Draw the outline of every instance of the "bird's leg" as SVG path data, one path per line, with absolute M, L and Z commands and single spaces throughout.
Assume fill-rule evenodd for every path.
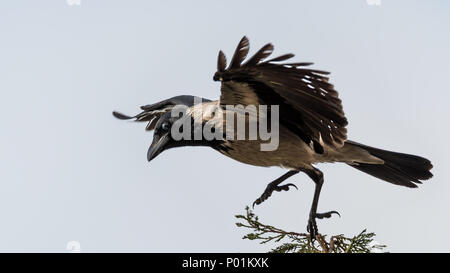
M 317 210 L 320 193 L 324 180 L 323 173 L 319 170 L 315 168 L 311 169 L 306 169 L 302 170 L 314 181 L 315 185 L 315 190 L 312 204 L 310 212 L 308 221 L 307 230 L 310 234 L 311 238 L 314 239 L 318 233 L 317 223 L 316 222 L 316 218 L 320 219 L 327 218 L 331 218 L 332 214 L 336 214 L 341 215 L 336 211 L 331 211 L 323 213 L 317 213 Z
M 290 183 L 285 185 L 279 186 L 279 184 L 286 180 L 288 178 L 298 173 L 300 171 L 296 170 L 291 170 L 282 176 L 276 179 L 267 185 L 266 189 L 260 197 L 254 201 L 253 206 L 253 207 L 260 204 L 269 198 L 274 191 L 278 191 L 279 192 L 285 190 L 283 191 L 288 191 L 290 186 L 297 188 L 295 185 Z

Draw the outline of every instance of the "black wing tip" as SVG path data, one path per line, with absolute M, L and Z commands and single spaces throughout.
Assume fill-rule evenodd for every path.
M 116 111 L 113 111 L 112 113 L 114 117 L 115 117 L 122 120 L 128 120 L 134 118 L 132 117 L 131 117 Z
M 220 50 L 218 56 L 217 70 L 221 72 L 225 71 L 227 63 L 226 57 L 222 50 Z
M 228 67 L 228 69 L 240 67 L 245 58 L 246 58 L 249 51 L 250 46 L 248 38 L 244 35 L 243 37 L 238 44 Z
M 239 43 L 239 44 L 244 43 L 242 44 L 247 44 L 248 45 L 249 44 L 249 40 L 247 36 L 245 34 L 241 39 Z
M 242 65 L 253 66 L 251 65 L 274 63 L 284 61 L 291 58 L 295 57 L 295 54 L 291 53 L 284 54 L 266 61 L 264 59 L 271 55 L 274 49 L 274 45 L 271 43 L 267 43 L 244 64 L 242 63 L 246 56 L 248 52 L 249 46 L 249 41 L 248 36 L 244 35 L 239 42 L 229 66 L 226 68 L 227 63 L 225 55 L 222 50 L 219 51 L 218 62 L 218 72 L 223 72 L 227 69 L 236 68 Z M 278 64 L 284 66 L 301 67 L 310 66 L 314 64 L 313 62 L 297 62 L 291 63 Z M 319 70 L 308 69 L 309 72 L 314 73 L 320 75 L 329 75 L 331 72 Z M 240 54 L 242 50 L 244 50 L 244 54 Z
M 244 65 L 245 66 L 255 66 L 262 62 L 265 59 L 273 53 L 274 47 L 271 43 L 267 43 L 254 54 Z
M 269 60 L 265 61 L 265 63 L 278 62 L 284 61 L 291 58 L 295 57 L 295 55 L 291 53 L 286 53 L 288 54 L 284 54 L 280 56 L 273 58 Z

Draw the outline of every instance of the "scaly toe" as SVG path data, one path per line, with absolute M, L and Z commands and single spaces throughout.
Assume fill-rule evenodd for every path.
M 297 186 L 291 183 L 288 184 L 280 186 L 278 186 L 273 190 L 278 191 L 287 191 L 291 188 L 288 188 L 291 186 L 295 188 L 297 190 L 298 190 Z
M 326 218 L 330 218 L 333 214 L 337 214 L 340 218 L 342 216 L 338 213 L 340 212 L 334 211 L 328 211 L 330 212 L 321 213 L 317 213 L 315 214 L 315 218 L 320 219 Z
M 318 230 L 317 225 L 314 218 L 310 218 L 308 221 L 307 230 L 308 233 L 310 233 L 310 237 L 311 239 L 315 239 L 317 234 L 318 234 Z
M 259 205 L 270 197 L 274 191 L 280 192 L 281 191 L 288 191 L 290 186 L 294 187 L 298 190 L 297 186 L 291 183 L 288 184 L 280 186 L 277 186 L 267 187 L 263 194 L 257 199 L 254 201 L 252 207 L 254 208 L 255 205 Z

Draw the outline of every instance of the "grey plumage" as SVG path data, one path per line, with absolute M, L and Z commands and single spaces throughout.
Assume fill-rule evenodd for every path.
M 148 151 L 149 161 L 166 149 L 185 146 L 208 146 L 237 161 L 256 166 L 279 166 L 289 170 L 286 174 L 271 182 L 254 204 L 259 204 L 264 201 L 275 191 L 287 190 L 294 184 L 278 185 L 289 177 L 301 171 L 306 173 L 316 185 L 307 228 L 313 238 L 318 232 L 315 219 L 327 218 L 338 212 L 317 213 L 318 202 L 321 189 L 324 180 L 322 172 L 312 165 L 325 162 L 341 162 L 390 183 L 407 187 L 415 187 L 423 181 L 432 177 L 431 171 L 432 165 L 430 161 L 422 157 L 382 150 L 347 140 L 347 122 L 340 99 L 337 92 L 329 81 L 328 72 L 305 67 L 313 64 L 309 62 L 282 63 L 295 55 L 285 54 L 265 61 L 271 54 L 274 46 L 267 44 L 245 62 L 249 49 L 248 39 L 244 36 L 239 43 L 228 67 L 225 54 L 220 50 L 217 62 L 217 71 L 212 79 L 222 82 L 220 100 L 212 101 L 191 96 L 178 96 L 153 104 L 142 106 L 142 112 L 134 116 L 129 116 L 113 111 L 114 116 L 120 119 L 133 119 L 139 122 L 148 122 L 146 130 L 155 130 L 153 142 Z M 280 122 L 279 127 L 278 148 L 271 151 L 262 151 L 260 144 L 267 142 L 259 138 L 240 140 L 227 138 L 208 140 L 196 138 L 176 140 L 171 136 L 170 128 L 178 118 L 170 116 L 170 112 L 176 105 L 186 105 L 186 117 L 192 120 L 191 130 L 192 136 L 204 125 L 214 125 L 216 134 L 226 136 L 230 132 L 223 115 L 214 114 L 220 109 L 224 115 L 233 110 L 226 109 L 226 105 L 279 105 Z M 245 125 L 249 128 L 260 121 L 247 119 Z M 243 115 L 239 112 L 232 112 L 233 115 Z M 235 135 L 235 130 L 230 130 Z

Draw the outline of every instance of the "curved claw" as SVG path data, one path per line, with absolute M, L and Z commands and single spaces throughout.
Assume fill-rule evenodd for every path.
M 274 190 L 279 191 L 283 191 L 281 190 L 287 191 L 289 190 L 289 186 L 291 186 L 297 189 L 295 190 L 298 190 L 298 187 L 294 184 L 290 183 L 285 185 L 280 186 L 276 187 L 278 188 Z
M 334 213 L 338 215 L 339 217 L 340 219 L 341 217 L 340 213 L 336 211 L 332 211 L 332 213 Z
M 265 191 L 260 197 L 253 202 L 252 208 L 254 208 L 255 204 L 258 205 L 265 201 L 266 200 L 271 196 L 272 192 Z
M 322 213 L 316 213 L 315 218 L 320 219 L 326 218 L 330 218 L 333 214 L 337 214 L 340 218 L 341 217 L 340 213 L 336 211 L 328 211 L 330 212 Z
M 313 239 L 315 239 L 318 233 L 317 223 L 316 223 L 315 219 L 318 218 L 316 219 L 330 218 L 333 214 L 337 214 L 340 218 L 341 217 L 340 213 L 336 211 L 331 211 L 323 213 L 318 213 L 311 215 L 308 221 L 307 230 L 309 234 L 310 232 L 310 237 Z
M 264 194 L 253 202 L 252 207 L 254 210 L 255 205 L 259 205 L 260 204 L 266 200 L 270 197 L 271 193 L 265 194 L 264 192 Z
M 288 184 L 280 186 L 277 186 L 267 187 L 263 194 L 257 199 L 253 202 L 252 208 L 254 208 L 255 205 L 259 205 L 270 197 L 274 191 L 280 192 L 281 191 L 287 191 L 291 188 L 288 187 L 292 186 L 296 188 L 298 190 L 297 186 L 291 183 Z

